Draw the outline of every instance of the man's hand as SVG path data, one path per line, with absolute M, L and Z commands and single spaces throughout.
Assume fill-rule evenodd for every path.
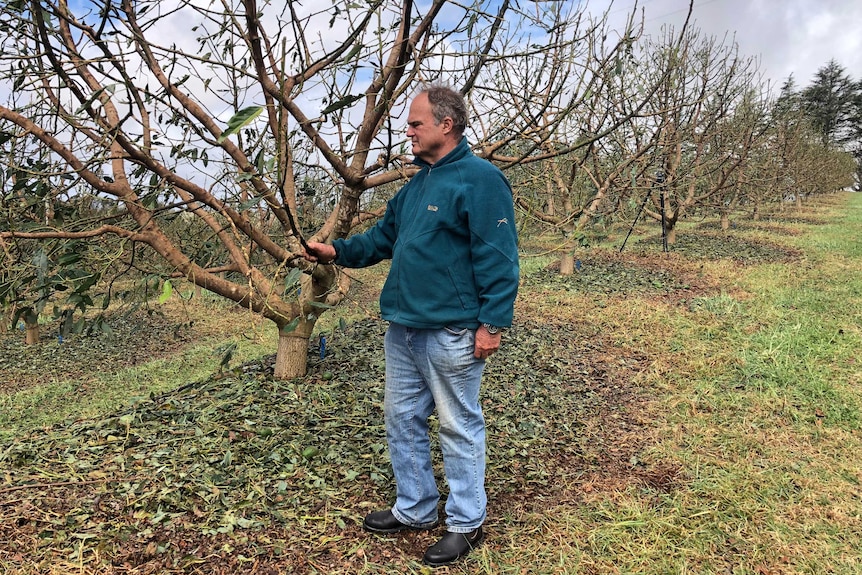
M 486 359 L 499 349 L 501 341 L 501 333 L 491 334 L 486 330 L 484 326 L 480 326 L 475 333 L 474 357 L 481 359 Z
M 323 264 L 329 264 L 333 262 L 336 257 L 336 251 L 332 245 L 315 242 L 308 242 L 307 249 L 303 249 L 303 256 L 307 261 L 320 263 Z

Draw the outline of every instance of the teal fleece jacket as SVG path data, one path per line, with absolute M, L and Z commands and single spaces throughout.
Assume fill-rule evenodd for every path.
M 391 268 L 380 296 L 381 314 L 384 320 L 416 328 L 438 328 L 447 327 L 476 328 L 483 323 L 504 327 L 511 325 L 519 278 L 517 239 L 511 188 L 503 173 L 491 163 L 474 155 L 463 137 L 456 148 L 432 166 L 419 158 L 413 160 L 421 169 L 388 203 L 385 215 L 374 227 L 362 234 L 333 242 L 337 264 L 353 268 L 370 266 L 385 259 L 392 259 Z

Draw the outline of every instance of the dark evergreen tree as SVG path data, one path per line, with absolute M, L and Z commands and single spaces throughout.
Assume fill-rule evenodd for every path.
M 855 190 L 862 191 L 862 80 L 858 80 L 855 85 L 855 95 L 853 99 L 851 122 L 851 137 L 850 150 L 853 154 L 857 162 Z
M 782 85 L 780 93 L 775 106 L 774 115 L 784 116 L 788 115 L 792 112 L 799 112 L 801 104 L 801 96 L 796 86 L 795 79 L 791 73 Z
M 824 145 L 835 145 L 843 147 L 851 141 L 853 129 L 854 103 L 858 95 L 858 85 L 847 75 L 846 70 L 832 59 L 828 64 L 817 71 L 811 85 L 804 89 L 801 95 L 804 108 L 813 126 L 821 136 Z
M 854 81 L 835 60 L 831 60 L 828 64 L 818 70 L 811 84 L 801 92 L 801 103 L 811 124 L 820 136 L 825 146 L 833 146 L 852 153 L 857 161 L 857 190 L 862 182 L 862 109 L 862 82 Z

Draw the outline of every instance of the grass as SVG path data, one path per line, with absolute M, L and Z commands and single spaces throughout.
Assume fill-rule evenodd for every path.
M 19 433 L 33 428 L 49 426 L 69 420 L 93 418 L 126 406 L 136 398 L 166 392 L 176 388 L 183 382 L 200 380 L 218 371 L 220 360 L 218 350 L 224 342 L 220 340 L 207 342 L 182 350 L 178 354 L 108 373 L 97 371 L 86 381 L 74 380 L 64 380 L 25 389 L 10 395 L 0 395 L 0 441 L 7 440 Z M 259 357 L 265 346 L 260 342 L 237 339 L 238 350 L 233 354 L 238 358 Z
M 809 233 L 792 239 L 807 256 L 802 262 L 764 265 L 742 270 L 725 270 L 728 285 L 736 291 L 700 299 L 687 315 L 659 309 L 653 316 L 651 354 L 661 357 L 660 365 L 642 381 L 664 393 L 648 407 L 656 442 L 644 457 L 651 462 L 674 462 L 686 478 L 673 493 L 658 494 L 632 488 L 589 509 L 588 521 L 600 526 L 601 540 L 610 542 L 599 554 L 617 557 L 615 572 L 670 573 L 858 573 L 862 567 L 862 519 L 859 418 L 862 396 L 858 351 L 862 342 L 862 272 L 859 263 L 858 229 L 862 228 L 862 196 L 853 195 L 839 224 L 812 227 Z M 674 353 L 661 354 L 654 348 L 665 346 Z
M 529 358 L 513 354 L 487 377 L 487 417 L 492 427 L 492 499 L 488 542 L 464 562 L 437 572 L 456 574 L 698 574 L 735 575 L 856 574 L 862 572 L 862 480 L 860 418 L 862 407 L 862 194 L 843 194 L 811 209 L 811 218 L 780 218 L 734 231 L 747 240 L 779 245 L 798 257 L 748 263 L 730 258 L 623 254 L 631 282 L 633 264 L 672 267 L 686 277 L 686 289 L 596 294 L 577 286 L 568 290 L 541 275 L 553 259 L 538 248 L 522 262 L 523 275 L 542 278 L 522 289 L 517 314 L 524 325 L 509 338 L 530 347 Z M 430 572 L 414 561 L 428 537 L 369 538 L 352 523 L 357 512 L 339 492 L 347 488 L 364 505 L 373 506 L 390 491 L 383 466 L 363 481 L 360 465 L 379 465 L 379 437 L 352 459 L 352 412 L 376 413 L 374 378 L 360 385 L 356 366 L 329 383 L 314 381 L 273 388 L 294 403 L 283 406 L 290 418 L 312 422 L 295 440 L 298 453 L 311 442 L 341 441 L 342 449 L 321 452 L 321 460 L 355 466 L 350 484 L 327 478 L 327 468 L 298 460 L 294 475 L 305 498 L 291 521 L 261 532 L 241 530 L 202 549 L 211 562 L 170 572 L 253 572 L 265 564 L 280 572 L 385 574 Z M 72 418 L 102 417 L 135 396 L 161 392 L 210 375 L 219 368 L 216 339 L 183 349 L 182 354 L 92 378 L 81 393 L 81 381 L 58 382 L 0 397 L 0 456 L 12 436 Z M 358 275 L 366 289 L 339 313 L 332 313 L 318 329 L 332 331 L 340 315 L 350 322 L 374 314 L 373 292 L 382 272 Z M 98 561 L 86 554 L 83 538 L 77 561 L 58 561 L 52 569 L 30 568 L 0 552 L 0 569 L 21 575 L 39 572 L 97 572 Z M 274 351 L 267 330 L 253 329 L 230 340 L 239 343 L 235 362 Z M 249 410 L 253 385 L 247 381 L 234 389 L 228 381 L 205 394 L 214 402 L 235 394 Z M 138 553 L 141 567 L 118 568 L 116 572 L 144 572 L 153 565 L 140 558 L 170 554 L 162 540 L 149 555 Z M 221 414 L 221 426 L 241 432 L 250 422 Z M 25 513 L 3 491 L 10 480 L 0 486 L 0 509 Z M 560 416 L 560 409 L 580 401 L 584 413 Z M 322 509 L 312 503 L 321 491 L 329 494 Z M 582 383 L 590 384 L 581 401 L 563 394 L 578 394 Z M 165 437 L 182 436 L 184 428 L 177 422 Z M 79 509 L 84 521 L 93 521 L 98 513 Z M 229 443 L 238 462 L 243 443 Z M 170 474 L 155 489 L 170 490 Z M 88 550 L 94 554 L 110 552 L 107 546 Z M 45 550 L 50 542 L 43 538 L 35 548 Z M 679 233 L 697 234 L 694 224 Z M 100 505 L 111 505 L 110 489 Z M 377 340 L 358 343 L 377 349 Z M 200 412 L 219 412 L 213 403 Z M 304 539 L 287 541 L 298 531 Z
M 680 471 L 670 490 L 637 484 L 587 497 L 580 505 L 553 507 L 529 519 L 547 526 L 561 558 L 556 566 L 547 559 L 548 540 L 531 538 L 522 556 L 535 558 L 534 573 L 813 573 L 862 573 L 862 468 L 859 464 L 862 367 L 859 352 L 862 347 L 862 244 L 858 240 L 862 224 L 862 195 L 852 195 L 831 216 L 832 224 L 800 227 L 780 236 L 756 231 L 750 234 L 787 244 L 805 253 L 801 260 L 740 268 L 725 261 L 703 264 L 707 274 L 721 278 L 722 292 L 693 298 L 685 310 L 646 298 L 630 298 L 603 308 L 600 322 L 613 341 L 651 357 L 652 363 L 632 384 L 659 394 L 645 406 L 651 443 L 640 456 L 647 466 L 663 465 Z

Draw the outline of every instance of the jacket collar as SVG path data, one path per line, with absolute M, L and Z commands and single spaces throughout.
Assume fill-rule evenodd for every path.
M 421 167 L 426 167 L 433 168 L 457 161 L 473 153 L 472 152 L 467 142 L 467 138 L 463 136 L 455 148 L 434 164 L 432 164 L 418 157 L 414 157 L 412 163 Z

